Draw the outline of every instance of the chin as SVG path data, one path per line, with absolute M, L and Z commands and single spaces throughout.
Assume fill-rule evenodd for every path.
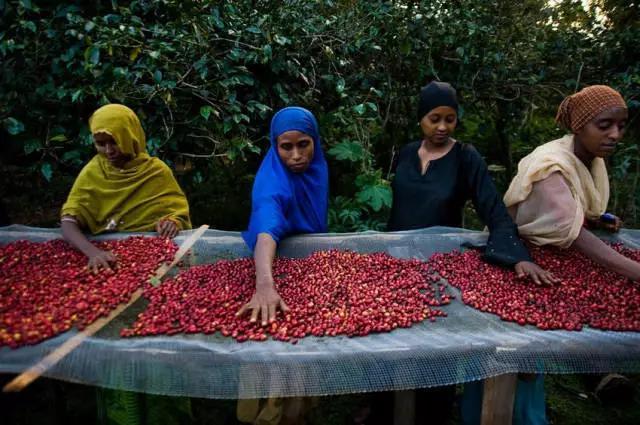
M 291 172 L 296 174 L 300 174 L 305 172 L 308 168 L 308 166 L 307 166 L 303 168 L 296 168 L 288 167 Z

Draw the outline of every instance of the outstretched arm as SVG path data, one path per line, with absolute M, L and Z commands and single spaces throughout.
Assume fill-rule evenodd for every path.
M 111 271 L 110 263 L 115 265 L 116 257 L 110 252 L 101 250 L 90 242 L 81 230 L 76 220 L 70 216 L 63 216 L 61 220 L 61 226 L 62 234 L 65 240 L 88 257 L 88 266 L 96 274 L 101 267 Z
M 571 246 L 592 260 L 601 265 L 626 277 L 635 281 L 640 280 L 640 264 L 632 260 L 617 252 L 587 229 L 582 228 L 578 236 Z
M 279 308 L 286 313 L 289 309 L 276 291 L 272 271 L 272 266 L 276 251 L 277 245 L 275 241 L 269 233 L 259 233 L 254 252 L 254 257 L 256 272 L 256 290 L 250 301 L 246 304 L 238 311 L 237 315 L 242 315 L 251 309 L 251 316 L 250 321 L 255 322 L 260 314 L 262 326 L 275 320 L 277 308 Z

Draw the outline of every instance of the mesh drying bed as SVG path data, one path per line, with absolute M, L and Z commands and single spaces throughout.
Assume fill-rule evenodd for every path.
M 434 323 L 428 322 L 406 329 L 354 338 L 338 337 L 306 337 L 296 345 L 275 341 L 240 343 L 220 335 L 176 335 L 169 337 L 119 338 L 119 330 L 132 324 L 136 315 L 144 309 L 145 301 L 141 300 L 96 335 L 89 339 L 45 374 L 49 377 L 99 386 L 163 394 L 213 398 L 247 398 L 273 396 L 302 396 L 405 389 L 443 385 L 475 380 L 510 372 L 566 373 L 625 372 L 640 372 L 640 333 L 601 331 L 587 328 L 579 332 L 559 331 L 544 331 L 501 321 L 497 317 L 468 308 L 457 299 L 444 309 L 449 316 Z M 486 234 L 447 228 L 433 228 L 417 231 L 386 233 L 329 234 L 292 237 L 282 243 L 278 255 L 300 258 L 318 250 L 347 249 L 362 252 L 384 251 L 396 257 L 427 259 L 435 252 L 446 252 L 459 248 L 462 243 L 480 244 L 486 240 Z M 250 255 L 238 232 L 208 231 L 193 247 L 195 263 L 210 263 L 222 258 L 236 258 Z M 5 347 L 0 350 L 0 372 L 20 372 L 53 350 L 76 332 L 71 331 L 43 343 L 14 350 Z M 0 245 L 19 239 L 42 241 L 60 237 L 57 230 L 13 226 L 0 229 Z M 610 239 L 635 248 L 640 247 L 640 231 L 628 230 Z M 190 234 L 184 231 L 175 242 L 180 243 Z M 114 234 L 102 238 L 117 238 L 125 235 Z

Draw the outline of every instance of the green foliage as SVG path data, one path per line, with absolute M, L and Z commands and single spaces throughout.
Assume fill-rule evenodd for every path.
M 536 146 L 561 134 L 552 120 L 561 98 L 588 84 L 607 83 L 622 91 L 631 106 L 627 145 L 612 159 L 613 208 L 630 224 L 637 224 L 638 159 L 636 141 L 640 95 L 640 54 L 636 46 L 640 35 L 638 6 L 629 7 L 621 0 L 598 0 L 585 10 L 580 2 L 565 0 L 552 7 L 546 0 L 526 0 L 522 2 L 463 0 L 452 2 L 292 0 L 281 2 L 178 0 L 120 2 L 119 1 L 0 1 L 0 174 L 23 180 L 35 199 L 44 193 L 62 202 L 69 187 L 48 182 L 71 180 L 94 153 L 86 121 L 95 108 L 109 102 L 125 103 L 139 114 L 147 134 L 149 151 L 173 166 L 190 201 L 195 221 L 238 230 L 246 225 L 252 179 L 266 147 L 270 115 L 283 106 L 295 104 L 310 108 L 319 119 L 331 175 L 330 229 L 343 231 L 384 228 L 391 203 L 390 182 L 394 153 L 404 144 L 420 136 L 415 117 L 415 97 L 421 86 L 433 79 L 450 81 L 458 90 L 462 106 L 458 139 L 474 143 L 492 166 L 500 189 L 505 189 L 519 159 Z M 16 192 L 4 191 L 11 200 Z

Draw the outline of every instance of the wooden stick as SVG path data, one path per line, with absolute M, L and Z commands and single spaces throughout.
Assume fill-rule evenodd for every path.
M 402 391 L 394 391 L 394 416 L 393 425 L 413 425 L 415 422 L 415 390 L 406 390 Z
M 511 425 L 517 380 L 517 374 L 507 374 L 485 379 L 484 384 L 483 398 L 481 420 L 481 425 Z
M 141 297 L 143 293 L 143 289 L 138 289 L 132 295 L 128 303 L 120 305 L 107 316 L 100 318 L 84 329 L 66 341 L 59 347 L 49 354 L 36 364 L 29 368 L 3 387 L 3 392 L 17 392 L 22 390 L 56 364 L 77 347 L 87 338 L 95 334 L 124 311 Z M 152 279 L 159 280 L 173 267 L 177 264 L 184 255 L 202 235 L 208 229 L 209 225 L 203 225 L 183 242 L 176 253 L 172 262 L 168 265 L 164 264 L 159 267 Z

